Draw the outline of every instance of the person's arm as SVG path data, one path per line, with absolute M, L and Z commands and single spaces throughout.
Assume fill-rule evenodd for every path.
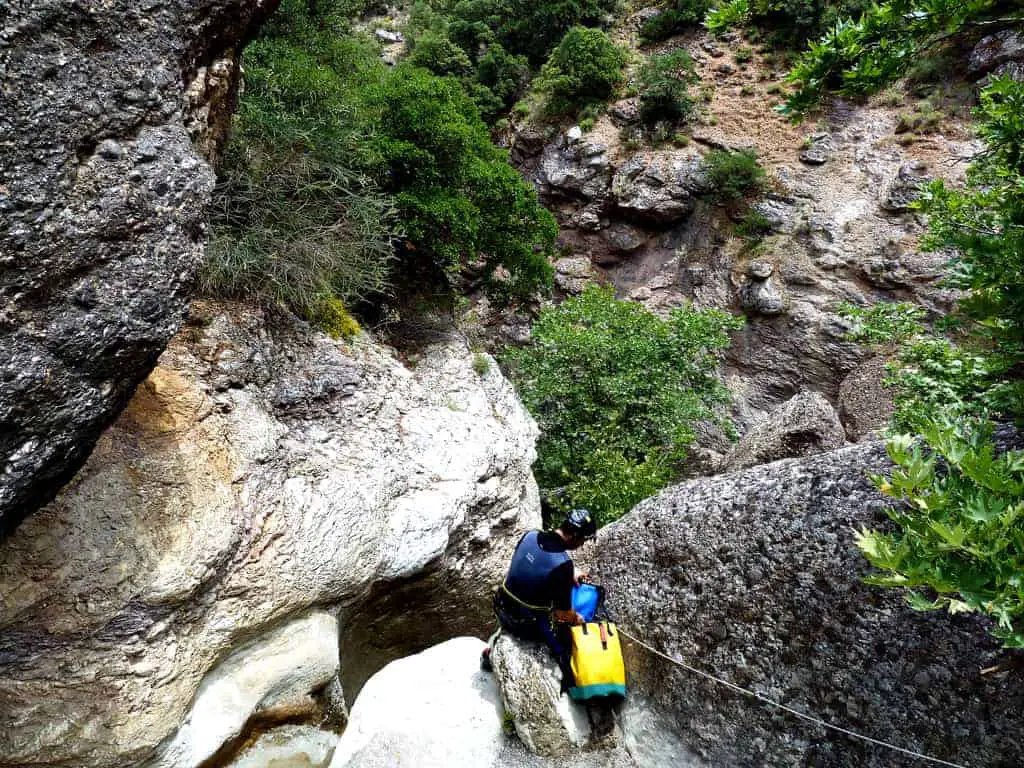
M 575 583 L 575 570 L 572 561 L 566 561 L 553 572 L 549 578 L 549 587 L 551 591 L 553 608 L 552 614 L 555 621 L 573 624 L 584 624 L 583 618 L 572 609 L 572 590 Z

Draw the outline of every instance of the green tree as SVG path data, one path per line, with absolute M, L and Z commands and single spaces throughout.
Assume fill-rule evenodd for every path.
M 741 326 L 741 321 L 720 311 L 678 308 L 664 320 L 634 302 L 615 300 L 613 290 L 593 286 L 559 306 L 543 310 L 533 328 L 533 345 L 508 352 L 505 357 L 524 402 L 542 428 L 535 471 L 540 484 L 562 506 L 587 505 L 603 524 L 613 520 L 675 478 L 700 421 L 728 425 L 721 408 L 730 398 L 715 373 L 723 349 L 729 344 L 728 332 Z
M 1024 172 L 1024 85 L 1008 78 L 995 81 L 981 93 L 981 135 L 988 147 L 970 169 L 967 189 L 955 190 L 940 182 L 932 183 L 919 207 L 930 216 L 926 247 L 956 249 L 947 283 L 966 292 L 949 324 L 955 332 L 954 339 L 903 326 L 910 339 L 902 346 L 891 380 L 897 395 L 896 429 L 902 431 L 889 440 L 888 449 L 895 466 L 889 477 L 875 478 L 880 490 L 901 503 L 887 511 L 896 526 L 894 531 L 862 531 L 857 543 L 870 562 L 882 571 L 871 579 L 873 583 L 909 589 L 909 600 L 914 608 L 980 612 L 995 619 L 993 633 L 1009 647 L 1024 647 L 1024 450 L 997 450 L 993 436 L 994 423 L 1006 420 L 1024 425 Z M 890 319 L 899 312 L 876 313 Z
M 614 43 L 604 31 L 575 26 L 566 33 L 545 64 L 537 81 L 537 88 L 547 95 L 546 111 L 553 115 L 573 113 L 588 106 L 605 103 L 623 79 L 623 68 L 626 62 L 626 52 Z
M 407 236 L 402 257 L 417 276 L 435 274 L 452 276 L 477 264 L 486 287 L 494 294 L 525 297 L 548 286 L 552 275 L 548 260 L 558 231 L 553 217 L 539 205 L 534 188 L 509 164 L 506 152 L 494 146 L 473 102 L 454 79 L 436 77 L 419 68 L 403 65 L 390 70 L 378 83 L 366 89 L 365 102 L 372 129 L 365 146 L 374 156 L 373 173 L 386 191 L 394 195 Z

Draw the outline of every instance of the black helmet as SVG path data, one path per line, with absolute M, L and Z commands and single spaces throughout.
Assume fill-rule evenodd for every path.
M 568 533 L 572 533 L 584 539 L 594 538 L 596 536 L 597 526 L 589 510 L 582 508 L 578 508 L 570 511 L 561 527 Z

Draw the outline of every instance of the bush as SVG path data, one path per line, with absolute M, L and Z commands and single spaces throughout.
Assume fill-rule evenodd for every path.
M 679 49 L 669 54 L 651 56 L 642 68 L 639 76 L 640 86 L 640 113 L 642 121 L 649 126 L 663 120 L 675 122 L 689 118 L 692 114 L 695 102 L 689 93 L 689 86 L 698 81 L 692 59 L 685 50 Z
M 626 53 L 601 30 L 575 27 L 568 32 L 552 53 L 537 81 L 537 88 L 547 95 L 546 111 L 552 115 L 573 113 L 586 106 L 606 102 L 623 79 L 623 70 L 626 60 Z
M 530 76 L 529 66 L 525 57 L 512 55 L 496 42 L 488 47 L 487 51 L 479 58 L 475 75 L 478 90 L 471 91 L 485 121 L 492 122 L 501 114 L 509 110 L 523 92 Z
M 467 52 L 476 51 L 497 41 L 512 54 L 525 56 L 533 66 L 540 65 L 566 33 L 574 26 L 597 27 L 616 9 L 617 0 L 461 0 L 453 6 L 451 13 L 451 38 Z
M 521 396 L 542 429 L 535 471 L 540 484 L 564 509 L 586 504 L 603 524 L 612 521 L 671 480 L 677 473 L 698 422 L 729 423 L 721 408 L 728 400 L 728 393 L 715 375 L 721 352 L 728 344 L 728 331 L 740 327 L 740 321 L 722 312 L 678 308 L 664 320 L 634 302 L 615 300 L 613 290 L 593 286 L 557 307 L 542 310 L 532 332 L 533 345 L 504 355 Z
M 219 171 L 211 212 L 212 236 L 200 281 L 200 289 L 211 295 L 250 298 L 269 303 L 283 303 L 298 314 L 316 323 L 331 302 L 353 303 L 386 290 L 393 255 L 391 240 L 396 230 L 394 204 L 360 171 L 364 155 L 350 85 L 332 66 L 332 62 L 347 61 L 346 68 L 360 77 L 366 57 L 374 57 L 372 49 L 359 41 L 324 32 L 303 15 L 304 4 L 286 4 L 283 14 L 290 10 L 295 16 L 276 17 L 270 28 L 288 36 L 266 35 L 245 50 L 246 86 Z
M 682 31 L 688 27 L 697 26 L 702 22 L 710 6 L 710 0 L 677 0 L 657 15 L 648 19 L 641 25 L 640 32 L 641 41 L 647 43 L 661 41 Z
M 421 67 L 441 76 L 447 75 L 462 76 L 466 75 L 472 70 L 472 63 L 466 53 L 456 45 L 444 34 L 433 31 L 425 31 L 416 38 L 408 60 L 414 65 Z
M 756 154 L 753 150 L 728 151 L 724 150 L 713 150 L 706 155 L 703 163 L 712 199 L 723 204 L 735 204 L 745 199 L 763 195 L 768 190 L 767 175 L 758 162 Z

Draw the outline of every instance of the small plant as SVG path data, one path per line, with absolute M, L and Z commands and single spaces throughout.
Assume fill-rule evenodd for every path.
M 705 103 L 710 103 L 713 99 L 715 91 L 714 86 L 710 85 L 703 85 L 700 89 L 700 94 L 701 100 Z
M 746 212 L 736 228 L 736 233 L 740 236 L 748 240 L 759 240 L 771 232 L 772 226 L 768 218 L 756 210 L 752 209 Z
M 524 99 L 517 101 L 512 108 L 512 113 L 519 118 L 526 118 L 530 113 L 530 104 Z
M 475 353 L 473 357 L 472 368 L 477 375 L 483 377 L 491 370 L 491 365 L 488 357 L 481 353 Z
M 679 147 L 684 147 L 688 146 L 691 142 L 690 138 L 686 133 L 676 132 L 672 137 L 672 143 Z
M 839 315 L 853 322 L 853 328 L 846 334 L 850 340 L 868 344 L 887 344 L 896 345 L 912 339 L 924 331 L 923 321 L 925 314 L 923 309 L 915 304 L 903 303 L 878 302 L 865 308 L 849 303 L 841 303 L 837 309 Z
M 775 95 L 783 93 L 783 87 L 778 83 L 773 83 L 766 88 L 766 93 L 771 95 Z
M 332 297 L 323 300 L 316 304 L 311 314 L 310 321 L 317 327 L 335 339 L 350 339 L 360 332 L 360 327 L 358 323 L 351 315 L 340 300 Z
M 755 95 L 756 90 L 753 86 L 745 85 L 741 87 L 740 92 L 739 92 L 741 96 L 747 97 Z
M 652 125 L 660 121 L 674 122 L 687 119 L 693 114 L 694 101 L 689 92 L 689 86 L 697 81 L 693 61 L 685 50 L 679 49 L 669 54 L 651 56 L 642 68 L 639 79 L 641 85 L 640 107 L 641 120 L 647 125 Z
M 753 57 L 753 49 L 748 46 L 742 46 L 735 51 L 734 56 L 736 63 L 742 66 L 750 62 Z
M 760 197 L 768 190 L 766 171 L 758 164 L 756 153 L 752 150 L 727 151 L 723 150 L 712 150 L 704 159 L 704 167 L 712 193 L 712 199 L 722 204 L 735 204 L 746 198 Z
M 578 124 L 580 128 L 584 133 L 588 133 L 593 130 L 595 123 L 595 119 L 587 117 L 580 120 Z

